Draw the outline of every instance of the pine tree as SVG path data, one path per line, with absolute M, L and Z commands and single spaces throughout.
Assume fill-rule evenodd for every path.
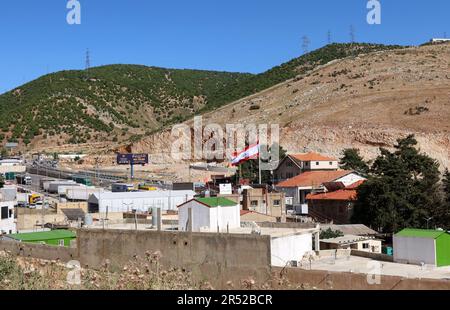
M 363 175 L 367 175 L 369 170 L 369 166 L 368 165 L 360 155 L 358 149 L 347 149 L 343 151 L 343 156 L 341 159 L 340 163 L 340 167 L 345 170 L 351 170 L 359 173 Z
M 417 148 L 417 142 L 413 135 L 398 141 L 394 153 L 382 148 L 381 153 L 373 164 L 369 172 L 369 180 L 359 187 L 352 220 L 356 223 L 363 223 L 381 231 L 391 233 L 407 227 L 420 228 L 426 228 L 428 223 L 431 225 L 448 227 L 448 222 L 445 217 L 446 211 L 442 207 L 440 184 L 439 164 L 434 160 L 421 152 Z M 431 222 L 427 221 L 431 218 Z

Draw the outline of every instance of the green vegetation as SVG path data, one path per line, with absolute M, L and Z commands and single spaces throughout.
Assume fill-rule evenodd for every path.
M 433 159 L 422 153 L 416 148 L 417 142 L 413 135 L 398 141 L 394 152 L 381 148 L 381 154 L 374 162 L 370 168 L 368 181 L 361 185 L 358 189 L 357 200 L 355 204 L 352 222 L 365 224 L 381 232 L 392 233 L 408 227 L 421 228 L 434 227 L 446 229 L 450 229 L 450 206 L 449 201 L 443 198 L 444 194 L 448 195 L 449 174 L 444 177 L 443 186 L 440 179 L 439 164 Z
M 290 79 L 297 78 L 320 66 L 334 60 L 377 51 L 399 48 L 399 46 L 388 46 L 372 44 L 331 44 L 258 75 L 194 70 L 180 70 L 131 65 L 111 65 L 89 69 L 89 71 L 64 71 L 44 76 L 0 96 L 0 141 L 22 142 L 27 146 L 36 137 L 47 139 L 58 139 L 65 143 L 78 144 L 95 141 L 109 141 L 116 142 L 142 139 L 145 132 L 154 132 L 168 125 L 184 121 L 195 114 L 213 110 L 233 101 L 255 93 Z M 258 109 L 257 105 L 250 109 Z
M 326 229 L 328 230 L 324 230 L 320 232 L 320 238 L 321 240 L 330 239 L 341 237 L 345 236 L 344 235 L 341 231 L 337 230 L 335 231 L 330 228 Z
M 88 78 L 85 71 L 65 71 L 45 76 L 0 96 L 0 135 L 12 141 L 21 141 L 25 144 L 29 143 L 37 136 L 48 137 L 64 137 L 67 143 L 76 144 L 89 142 L 95 137 L 112 140 L 120 134 L 122 127 L 126 132 L 126 139 L 140 130 L 144 133 L 148 128 L 157 129 L 166 124 L 177 121 L 192 115 L 208 103 L 208 98 L 213 97 L 216 92 L 234 83 L 240 83 L 252 76 L 248 74 L 190 70 L 173 70 L 141 66 L 125 65 L 113 65 L 89 69 Z
M 343 156 L 340 162 L 340 168 L 344 170 L 348 170 L 355 171 L 363 175 L 367 175 L 367 174 L 369 170 L 369 166 L 360 155 L 360 154 L 358 149 L 347 149 L 343 151 Z
M 233 182 L 238 185 L 240 180 L 248 180 L 255 185 L 259 183 L 259 160 L 249 160 L 239 165 L 237 173 L 233 177 Z M 261 178 L 262 184 L 273 184 L 273 176 L 270 171 L 266 170 L 261 170 Z M 266 146 L 262 145 L 260 150 L 268 149 L 268 152 L 269 153 L 262 157 L 268 158 L 268 160 L 262 160 L 263 163 L 273 162 L 275 166 L 279 166 L 275 162 L 275 158 L 273 158 L 272 153 L 272 149 Z M 283 149 L 281 145 L 275 144 L 271 147 L 274 148 L 279 147 L 278 159 L 280 163 L 287 155 L 287 151 Z

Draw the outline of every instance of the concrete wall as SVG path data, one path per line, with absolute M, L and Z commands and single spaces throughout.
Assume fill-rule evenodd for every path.
M 253 212 L 250 212 L 243 215 L 241 215 L 241 223 L 244 222 L 255 222 L 259 223 L 264 222 L 277 222 L 277 219 L 278 218 L 267 215 Z
M 436 257 L 435 240 L 430 238 L 425 238 L 403 237 L 394 236 L 393 240 L 394 254 L 394 261 L 399 263 L 403 263 L 420 265 L 423 263 L 430 265 L 436 265 Z
M 0 251 L 7 251 L 14 255 L 26 257 L 30 257 L 47 260 L 59 260 L 63 262 L 67 262 L 78 259 L 78 252 L 76 248 L 63 247 L 43 245 L 39 244 L 21 243 L 9 241 L 4 241 L 0 240 Z
M 281 274 L 294 288 L 314 288 L 328 290 L 450 290 L 450 281 L 446 280 L 418 279 L 413 279 L 391 276 L 381 276 L 380 284 L 370 285 L 368 282 L 368 276 L 364 274 L 359 274 L 343 272 L 334 272 L 310 270 L 305 270 L 298 268 L 278 268 L 272 268 L 274 277 L 280 277 Z
M 32 230 L 36 228 L 36 225 L 39 225 L 49 223 L 61 223 L 65 221 L 66 217 L 61 213 L 57 213 L 52 210 L 39 210 L 20 208 L 16 208 L 17 216 L 17 231 L 19 232 L 23 230 Z
M 352 250 L 351 253 L 351 255 L 355 256 L 368 258 L 380 261 L 390 262 L 394 262 L 394 257 L 392 256 L 380 253 L 373 253 L 364 251 Z
M 312 252 L 312 234 L 308 233 L 308 234 L 286 236 L 282 237 L 272 238 L 271 243 L 271 262 L 272 266 L 282 267 L 286 266 L 295 258 L 296 261 L 301 261 L 304 255 L 308 252 Z
M 224 234 L 144 231 L 96 230 L 81 229 L 77 231 L 77 244 L 80 262 L 85 266 L 98 267 L 108 258 L 113 266 L 122 266 L 128 262 L 136 255 L 145 258 L 146 252 L 153 253 L 159 250 L 162 254 L 161 263 L 163 267 L 179 267 L 191 271 L 196 278 L 209 280 L 217 285 L 225 285 L 227 281 L 238 278 L 242 279 L 251 276 L 260 281 L 266 281 L 270 275 L 270 264 L 271 260 L 270 247 L 270 236 Z

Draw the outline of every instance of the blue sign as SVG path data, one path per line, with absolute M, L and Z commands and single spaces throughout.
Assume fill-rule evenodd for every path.
M 130 164 L 137 165 L 144 165 L 149 163 L 149 155 L 147 154 L 117 154 L 117 164 L 120 165 L 132 165 Z

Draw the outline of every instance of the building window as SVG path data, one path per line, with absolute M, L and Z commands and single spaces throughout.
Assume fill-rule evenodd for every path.
M 9 211 L 9 218 L 12 218 L 13 216 L 13 211 L 11 208 Z
M 1 210 L 1 219 L 8 219 L 9 217 L 9 208 L 7 207 L 2 207 Z
M 279 200 L 274 200 L 273 203 L 274 207 L 279 207 L 281 205 L 281 201 Z
M 288 167 L 293 167 L 293 163 L 290 161 L 288 161 L 286 165 Z
M 363 249 L 369 249 L 369 244 L 367 243 L 363 243 Z
M 329 165 L 332 166 L 333 164 L 333 162 L 329 162 Z
M 320 164 L 320 162 L 316 162 L 316 166 L 319 166 Z
M 253 207 L 257 207 L 258 205 L 258 201 L 254 200 L 252 201 L 251 202 L 251 206 Z

